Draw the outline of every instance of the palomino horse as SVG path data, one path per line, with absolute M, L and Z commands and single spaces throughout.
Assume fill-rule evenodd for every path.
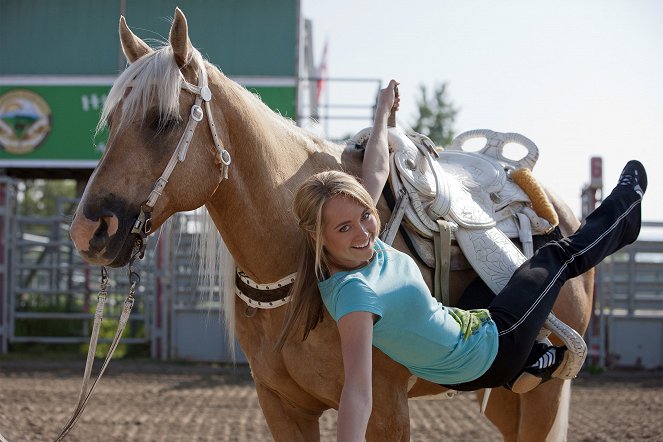
M 294 272 L 301 238 L 290 208 L 295 191 L 306 177 L 329 168 L 359 171 L 359 154 L 311 135 L 270 110 L 260 100 L 205 61 L 189 41 L 186 17 L 177 9 L 167 45 L 155 51 L 133 34 L 120 18 L 121 45 L 130 65 L 115 83 L 106 102 L 102 119 L 109 124 L 109 139 L 105 153 L 86 188 L 71 227 L 71 237 L 82 256 L 91 263 L 116 266 L 126 265 L 137 237 L 131 230 L 156 181 L 167 167 L 172 173 L 152 203 L 151 232 L 176 212 L 205 206 L 239 269 L 259 284 L 276 281 Z M 293 337 L 279 353 L 273 349 L 284 318 L 284 307 L 256 311 L 254 316 L 245 315 L 246 305 L 233 296 L 236 335 L 251 367 L 260 403 L 273 437 L 279 441 L 310 441 L 319 439 L 319 418 L 326 409 L 337 408 L 344 379 L 338 333 L 334 322 L 327 314 L 305 341 Z M 492 392 L 486 414 L 508 440 L 540 440 L 566 437 L 569 386 L 556 379 L 520 396 L 501 388 Z M 420 380 L 409 389 L 409 372 L 375 348 L 373 354 L 373 408 L 367 431 L 367 440 L 409 440 L 408 397 L 439 393 L 445 389 Z M 590 309 L 593 276 L 587 275 L 567 283 L 554 310 L 559 318 L 582 333 L 587 327 Z M 190 113 L 217 123 L 213 131 L 205 121 L 192 133 L 185 153 L 180 142 Z M 580 225 L 567 206 L 553 198 L 565 235 Z M 473 272 L 467 270 L 453 273 L 451 291 L 457 297 L 473 278 Z M 199 103 L 211 90 L 211 98 L 204 112 L 190 110 Z M 228 152 L 232 157 L 227 180 L 223 178 L 224 165 L 228 165 Z M 394 244 L 405 251 L 404 241 L 398 236 Z M 191 85 L 203 86 L 209 84 L 207 92 Z M 422 269 L 429 282 L 430 270 Z M 383 202 L 380 210 L 387 212 Z

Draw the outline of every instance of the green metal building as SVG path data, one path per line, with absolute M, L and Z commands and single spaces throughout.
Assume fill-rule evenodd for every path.
M 300 32 L 304 27 L 300 15 L 300 0 L 179 0 L 1 0 L 0 5 L 0 169 L 13 176 L 76 177 L 83 180 L 95 166 L 105 147 L 105 135 L 94 136 L 94 129 L 106 95 L 115 78 L 126 66 L 118 35 L 118 19 L 123 14 L 134 32 L 153 46 L 166 41 L 175 7 L 179 6 L 187 17 L 191 41 L 207 59 L 221 68 L 224 73 L 259 95 L 265 103 L 285 116 L 298 120 L 298 91 L 303 57 Z

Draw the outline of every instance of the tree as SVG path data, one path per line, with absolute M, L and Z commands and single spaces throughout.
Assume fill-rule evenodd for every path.
M 26 180 L 19 182 L 18 191 L 18 207 L 20 215 L 38 216 L 44 217 L 58 215 L 56 208 L 58 199 L 64 198 L 71 199 L 76 196 L 76 182 L 72 180 L 53 180 L 35 179 L 33 180 Z M 73 216 L 73 213 L 68 214 Z
M 434 88 L 431 96 L 425 84 L 420 85 L 420 95 L 417 100 L 418 116 L 416 121 L 413 126 L 413 130 L 427 136 L 438 146 L 449 146 L 454 136 L 453 124 L 458 110 L 446 96 L 447 90 L 447 83 L 443 83 Z

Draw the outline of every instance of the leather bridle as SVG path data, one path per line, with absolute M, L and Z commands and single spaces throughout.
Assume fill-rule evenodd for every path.
M 199 72 L 199 83 L 197 87 L 183 79 L 181 88 L 193 93 L 196 97 L 190 111 L 188 122 L 176 148 L 163 173 L 157 180 L 147 200 L 141 204 L 140 212 L 134 222 L 130 233 L 137 235 L 136 246 L 138 250 L 137 254 L 142 258 L 145 250 L 148 236 L 151 232 L 152 226 L 152 212 L 167 183 L 169 178 L 177 164 L 184 161 L 197 125 L 204 117 L 203 105 L 207 116 L 208 123 L 221 165 L 221 180 L 228 178 L 228 169 L 231 163 L 231 156 L 221 143 L 211 111 L 210 104 L 212 93 L 208 86 L 207 72 L 202 66 Z

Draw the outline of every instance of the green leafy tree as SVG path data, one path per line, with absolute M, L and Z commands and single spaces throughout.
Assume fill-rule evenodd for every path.
M 76 195 L 76 182 L 72 180 L 53 180 L 36 179 L 32 180 L 27 180 L 19 183 L 19 215 L 42 216 L 53 216 L 58 214 L 56 208 L 58 198 L 74 198 Z
M 447 83 L 442 83 L 436 87 L 430 92 L 426 86 L 422 84 L 419 89 L 420 94 L 417 100 L 418 115 L 416 121 L 413 126 L 413 130 L 427 136 L 438 146 L 449 146 L 454 136 L 453 124 L 458 110 L 449 99 L 447 96 Z

